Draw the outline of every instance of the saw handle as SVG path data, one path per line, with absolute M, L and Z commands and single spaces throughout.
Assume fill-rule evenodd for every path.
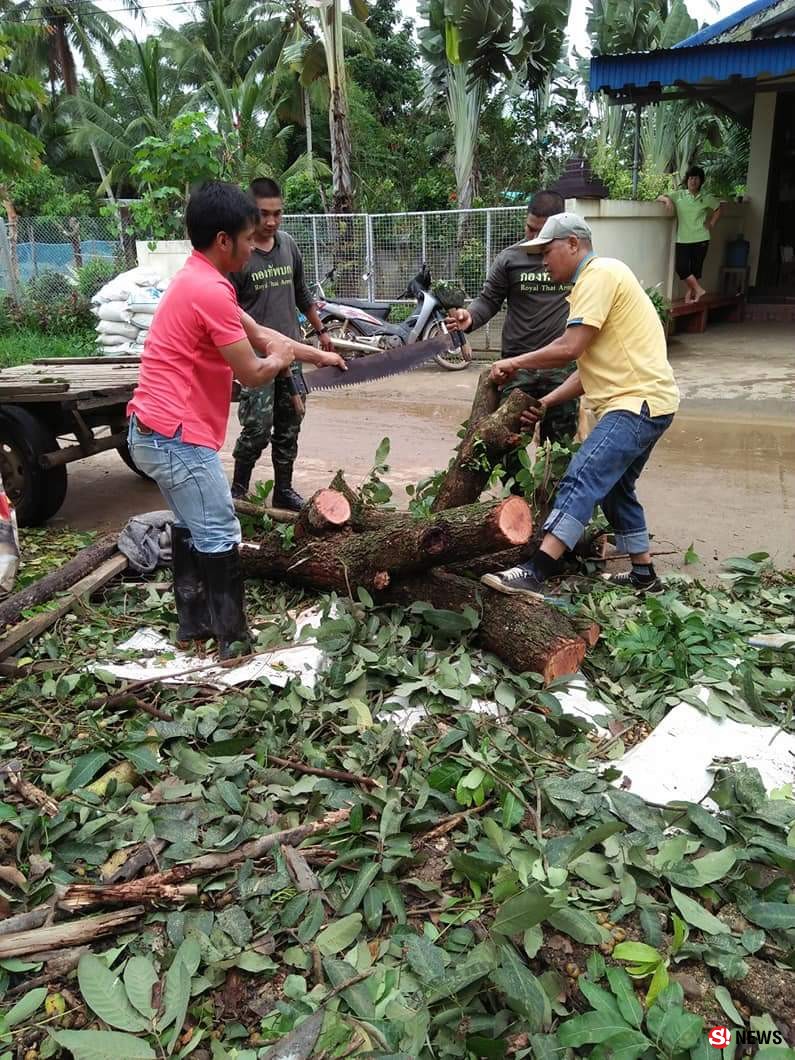
M 307 392 L 302 378 L 298 377 L 292 372 L 290 368 L 285 368 L 281 374 L 287 382 L 291 392 L 291 401 L 294 409 L 297 415 L 302 418 L 305 414 L 305 405 L 304 398 Z

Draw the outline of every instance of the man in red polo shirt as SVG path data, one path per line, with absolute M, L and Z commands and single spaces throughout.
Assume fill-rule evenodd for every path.
M 233 377 L 249 388 L 269 383 L 297 358 L 314 364 L 346 367 L 339 355 L 303 345 L 260 325 L 240 310 L 228 273 L 242 269 L 250 256 L 258 214 L 254 201 L 234 185 L 212 180 L 191 193 L 186 213 L 186 226 L 194 251 L 184 266 L 174 277 L 156 310 L 142 356 L 139 382 L 128 407 L 130 452 L 139 469 L 156 481 L 175 518 L 172 537 L 175 600 L 179 619 L 178 640 L 215 638 L 222 659 L 235 654 L 234 644 L 249 642 L 238 548 L 241 537 L 228 482 L 218 454 L 224 442 L 231 401 Z

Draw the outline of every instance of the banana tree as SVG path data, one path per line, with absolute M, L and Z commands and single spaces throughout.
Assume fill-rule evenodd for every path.
M 569 0 L 523 0 L 519 7 L 519 25 L 514 25 L 514 6 L 511 0 L 421 0 L 418 10 L 424 22 L 419 31 L 420 50 L 428 67 L 428 100 L 433 103 L 441 97 L 445 99 L 454 133 L 455 167 L 458 203 L 463 208 L 469 208 L 478 189 L 477 146 L 482 108 L 491 89 L 516 77 L 530 90 L 539 86 L 560 57 L 569 10 Z

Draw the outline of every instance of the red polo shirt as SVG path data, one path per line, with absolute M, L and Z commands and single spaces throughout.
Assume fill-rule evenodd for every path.
M 135 413 L 143 424 L 171 438 L 181 428 L 184 442 L 219 450 L 224 442 L 231 400 L 233 371 L 217 350 L 246 338 L 234 288 L 203 254 L 194 250 L 182 269 L 175 275 L 159 303 L 144 345 L 138 384 L 127 409 L 128 414 Z

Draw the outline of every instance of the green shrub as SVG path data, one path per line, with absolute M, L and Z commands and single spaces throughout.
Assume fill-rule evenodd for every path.
M 6 329 L 22 328 L 47 335 L 72 335 L 93 328 L 95 323 L 89 302 L 65 275 L 47 269 L 26 284 L 19 302 L 7 298 L 3 309 Z M 0 319 L 0 334 L 4 325 Z
M 77 269 L 77 284 L 80 294 L 89 301 L 101 288 L 118 274 L 120 269 L 117 263 L 112 258 L 98 257 L 88 261 L 85 265 Z
M 663 295 L 658 286 L 644 288 L 654 307 L 663 326 L 665 328 L 670 317 L 670 304 L 667 298 Z
M 0 336 L 10 333 L 14 329 L 13 304 L 10 298 L 6 294 L 0 295 Z

